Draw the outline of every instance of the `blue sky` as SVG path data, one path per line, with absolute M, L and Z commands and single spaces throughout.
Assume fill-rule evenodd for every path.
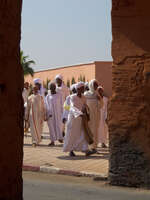
M 36 64 L 34 67 L 37 70 L 77 64 L 82 63 L 86 63 L 98 60 L 111 60 L 111 19 L 110 15 L 111 5 L 111 0 L 24 0 L 23 6 L 22 19 L 22 36 L 21 47 L 25 54 L 30 56 L 31 59 L 35 60 Z

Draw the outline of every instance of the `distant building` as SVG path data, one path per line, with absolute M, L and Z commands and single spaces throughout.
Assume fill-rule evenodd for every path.
M 111 96 L 112 92 L 112 62 L 108 61 L 97 61 L 95 62 L 86 64 L 82 64 L 78 65 L 68 66 L 52 69 L 43 70 L 35 72 L 33 79 L 31 76 L 29 76 L 25 77 L 25 81 L 32 83 L 34 78 L 39 78 L 43 80 L 45 82 L 48 80 L 54 80 L 54 79 L 57 74 L 61 74 L 64 78 L 65 85 L 68 82 L 72 83 L 73 80 L 77 81 L 80 80 L 90 81 L 92 79 L 97 79 L 102 86 L 104 87 L 105 91 L 108 96 Z

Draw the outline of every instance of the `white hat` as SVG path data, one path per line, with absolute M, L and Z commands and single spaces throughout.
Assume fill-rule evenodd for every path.
M 91 92 L 94 92 L 95 91 L 94 86 L 95 81 L 99 86 L 97 79 L 96 81 L 96 79 L 92 79 L 89 83 L 89 88 Z
M 78 82 L 75 87 L 76 87 L 76 90 L 84 86 L 85 86 L 84 82 Z
M 37 83 L 42 84 L 42 82 L 40 78 L 35 78 L 33 81 L 35 85 Z
M 76 89 L 76 84 L 72 84 L 70 87 L 71 92 L 73 89 Z
M 63 76 L 60 74 L 59 74 L 55 76 L 55 81 L 57 79 L 61 79 L 63 82 Z

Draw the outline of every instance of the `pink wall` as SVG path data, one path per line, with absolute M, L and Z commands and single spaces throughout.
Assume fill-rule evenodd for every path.
M 48 79 L 53 80 L 57 74 L 61 74 L 64 78 L 64 82 L 66 83 L 69 78 L 71 81 L 73 76 L 78 82 L 78 78 L 80 75 L 85 76 L 86 80 L 90 80 L 89 81 L 94 78 L 95 78 L 95 65 L 94 63 L 90 63 L 90 64 L 77 65 L 65 67 L 55 69 L 51 69 L 37 72 L 36 71 L 33 78 L 30 76 L 25 77 L 25 81 L 27 81 L 31 83 L 33 83 L 33 79 L 35 78 L 39 78 L 45 81 Z
M 46 79 L 54 80 L 54 79 L 57 74 L 61 74 L 64 78 L 64 82 L 66 83 L 68 79 L 72 80 L 72 77 L 74 77 L 76 81 L 77 82 L 80 75 L 85 76 L 86 80 L 90 81 L 92 79 L 97 79 L 104 88 L 107 95 L 110 96 L 112 95 L 112 62 L 99 61 L 95 61 L 97 62 L 87 64 L 77 65 L 65 67 L 54 69 L 45 70 L 37 72 L 35 74 L 33 78 L 30 76 L 25 77 L 25 81 L 32 83 L 34 78 L 39 78 L 44 81 L 48 80 Z

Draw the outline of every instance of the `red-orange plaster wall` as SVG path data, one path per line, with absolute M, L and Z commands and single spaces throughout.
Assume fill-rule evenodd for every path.
M 54 79 L 57 74 L 61 74 L 63 76 L 65 84 L 69 79 L 71 82 L 73 76 L 77 82 L 81 74 L 82 77 L 85 76 L 86 81 L 90 81 L 92 79 L 97 79 L 104 88 L 105 92 L 108 96 L 111 96 L 112 92 L 112 62 L 101 61 L 97 61 L 92 63 L 87 64 L 77 65 L 64 67 L 53 69 L 45 70 L 37 72 L 36 71 L 33 78 L 30 76 L 25 77 L 25 81 L 32 83 L 34 78 L 39 78 L 44 81 L 48 80 L 46 79 L 54 80 Z
M 95 77 L 100 83 L 104 88 L 104 90 L 107 96 L 111 96 L 112 94 L 112 62 L 105 62 L 107 61 L 101 62 L 102 61 L 98 62 L 100 61 L 96 62 L 95 63 Z
M 30 76 L 25 77 L 25 81 L 27 81 L 31 83 L 33 83 L 33 79 L 35 78 L 39 78 L 43 80 L 44 81 L 48 80 L 46 79 L 54 80 L 54 79 L 57 74 L 61 74 L 63 76 L 65 84 L 69 78 L 70 82 L 73 76 L 77 82 L 79 80 L 77 79 L 81 76 L 79 75 L 85 76 L 87 82 L 88 79 L 88 81 L 94 78 L 95 78 L 95 65 L 94 63 L 90 63 L 90 64 L 77 65 L 73 66 L 59 68 L 46 70 L 40 71 L 35 73 L 33 78 Z

